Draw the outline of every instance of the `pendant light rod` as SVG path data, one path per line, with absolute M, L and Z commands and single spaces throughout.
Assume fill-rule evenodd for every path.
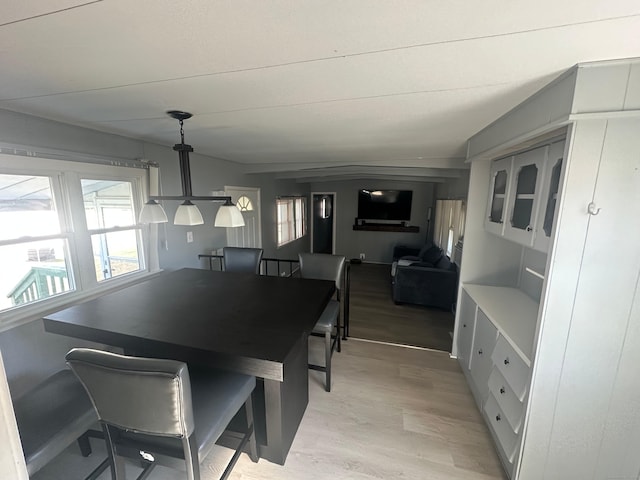
M 185 144 L 183 127 L 184 121 L 192 117 L 191 113 L 175 110 L 166 112 L 169 116 L 179 121 L 180 127 L 180 143 L 174 145 L 173 150 L 178 152 L 179 158 L 179 164 L 182 192 L 182 196 L 150 196 L 141 213 L 141 223 L 162 223 L 167 222 L 166 214 L 160 205 L 155 202 L 161 200 L 175 200 L 184 202 L 178 207 L 174 220 L 175 225 L 200 225 L 204 223 L 201 213 L 191 201 L 210 201 L 225 202 L 219 208 L 215 219 L 214 226 L 223 227 L 237 227 L 245 225 L 241 211 L 233 204 L 231 196 L 193 196 L 190 169 L 189 153 L 194 151 L 191 145 Z
M 149 196 L 149 200 L 167 200 L 186 201 L 190 200 L 211 201 L 219 201 L 227 203 L 232 203 L 231 196 L 194 196 L 192 193 L 192 187 L 190 171 L 190 164 L 189 153 L 194 151 L 192 145 L 185 144 L 184 135 L 184 121 L 192 117 L 192 113 L 176 110 L 171 110 L 166 112 L 170 117 L 179 121 L 180 129 L 180 139 L 181 143 L 174 145 L 173 150 L 178 152 L 180 173 L 183 196 Z

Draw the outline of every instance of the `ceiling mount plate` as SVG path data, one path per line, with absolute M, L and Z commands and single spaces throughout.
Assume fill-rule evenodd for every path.
M 190 113 L 182 111 L 175 110 L 171 110 L 166 112 L 169 116 L 177 120 L 183 121 L 184 120 L 191 118 L 193 115 Z

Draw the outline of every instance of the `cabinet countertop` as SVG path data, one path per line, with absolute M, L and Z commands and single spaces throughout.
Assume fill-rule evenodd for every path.
M 495 325 L 499 331 L 523 359 L 527 366 L 531 365 L 534 339 L 538 314 L 539 304 L 517 288 L 470 284 L 464 284 L 463 287 L 479 307 Z

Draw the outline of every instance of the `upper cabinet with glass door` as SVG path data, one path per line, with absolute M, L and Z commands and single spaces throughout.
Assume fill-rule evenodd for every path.
M 510 182 L 510 191 L 508 205 L 508 220 L 505 225 L 504 237 L 521 244 L 533 247 L 534 228 L 537 217 L 544 169 L 546 162 L 548 146 L 544 146 L 514 156 Z
M 557 142 L 494 161 L 491 168 L 491 180 L 485 225 L 487 231 L 523 245 L 545 252 L 547 252 L 551 236 L 562 168 L 562 160 L 565 142 L 562 140 Z
M 485 229 L 497 235 L 504 235 L 504 226 L 507 210 L 507 201 L 510 183 L 509 180 L 511 174 L 512 162 L 512 157 L 494 161 L 491 168 L 491 177 L 490 194 L 488 208 L 488 214 L 485 221 Z
M 548 156 L 542 186 L 540 208 L 535 228 L 534 249 L 545 252 L 548 250 L 553 226 L 557 200 L 560 187 L 560 182 L 562 170 L 565 145 L 565 139 L 550 145 L 548 151 Z

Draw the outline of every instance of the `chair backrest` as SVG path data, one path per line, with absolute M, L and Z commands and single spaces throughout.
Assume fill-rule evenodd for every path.
M 68 364 L 85 388 L 95 408 L 100 421 L 118 428 L 134 432 L 183 438 L 189 437 L 194 432 L 194 422 L 190 381 L 187 365 L 180 361 L 125 356 L 103 351 L 85 348 L 74 348 L 65 357 Z
M 302 278 L 318 279 L 323 280 L 330 280 L 334 281 L 338 290 L 341 290 L 343 271 L 344 271 L 345 257 L 340 255 L 308 253 L 299 253 L 300 274 Z
M 223 249 L 224 271 L 230 272 L 253 273 L 258 274 L 260 269 L 260 264 L 263 254 L 263 250 L 259 248 L 225 247 Z

